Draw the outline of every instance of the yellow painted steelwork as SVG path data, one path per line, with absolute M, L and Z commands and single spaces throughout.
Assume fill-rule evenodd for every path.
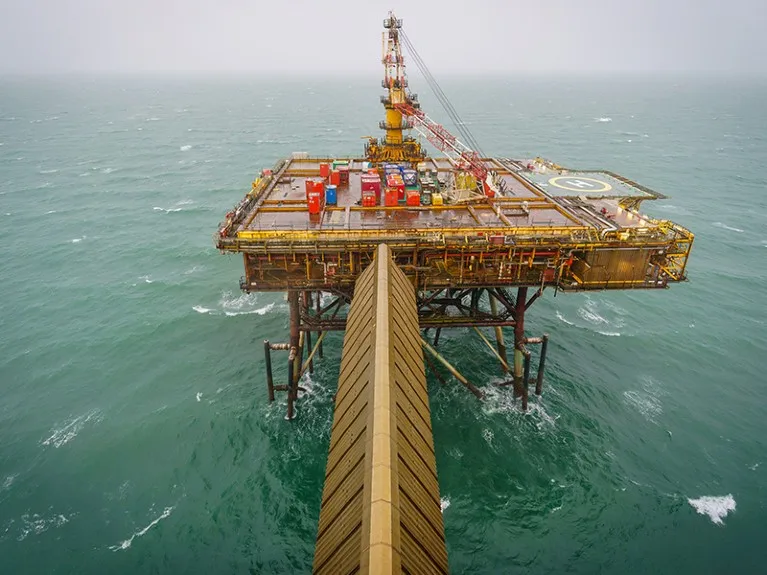
M 390 248 L 383 244 L 377 248 L 375 261 L 359 276 L 348 316 L 322 501 L 313 568 L 314 574 L 361 573 L 383 574 L 406 573 L 447 573 L 448 568 L 431 423 L 415 294 L 412 285 L 392 261 Z

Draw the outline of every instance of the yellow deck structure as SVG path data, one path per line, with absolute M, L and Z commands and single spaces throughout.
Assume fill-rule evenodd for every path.
M 392 261 L 390 249 L 382 244 L 377 249 L 375 259 L 359 277 L 348 317 L 322 501 L 313 570 L 318 574 L 377 573 L 447 573 L 448 567 L 422 349 L 414 287 Z

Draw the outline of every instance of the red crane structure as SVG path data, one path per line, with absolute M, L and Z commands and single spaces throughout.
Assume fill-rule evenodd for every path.
M 397 62 L 398 84 L 403 90 L 408 86 L 401 46 L 402 41 L 426 80 L 462 135 L 473 148 L 464 143 L 443 126 L 429 117 L 420 107 L 416 95 L 406 92 L 402 98 L 391 98 L 391 106 L 397 111 L 423 136 L 436 148 L 445 155 L 456 169 L 471 173 L 476 179 L 479 190 L 487 197 L 494 197 L 498 191 L 494 173 L 489 170 L 482 158 L 478 144 L 459 116 L 407 36 L 401 28 L 401 21 L 390 14 L 389 23 L 388 53 L 384 57 L 384 64 L 388 66 L 392 62 Z

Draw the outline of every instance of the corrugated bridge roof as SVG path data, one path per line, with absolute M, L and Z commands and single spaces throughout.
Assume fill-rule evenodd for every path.
M 448 573 L 448 567 L 427 391 L 414 288 L 402 271 L 393 264 L 387 245 L 379 245 L 375 260 L 357 279 L 346 328 L 313 568 L 315 574 L 380 573 Z

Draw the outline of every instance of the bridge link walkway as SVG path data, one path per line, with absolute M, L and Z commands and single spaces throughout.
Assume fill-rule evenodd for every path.
M 383 573 L 448 573 L 448 567 L 427 391 L 414 288 L 400 269 L 392 263 L 389 247 L 378 245 L 375 261 L 361 274 L 356 283 L 345 334 L 313 568 L 314 574 Z

